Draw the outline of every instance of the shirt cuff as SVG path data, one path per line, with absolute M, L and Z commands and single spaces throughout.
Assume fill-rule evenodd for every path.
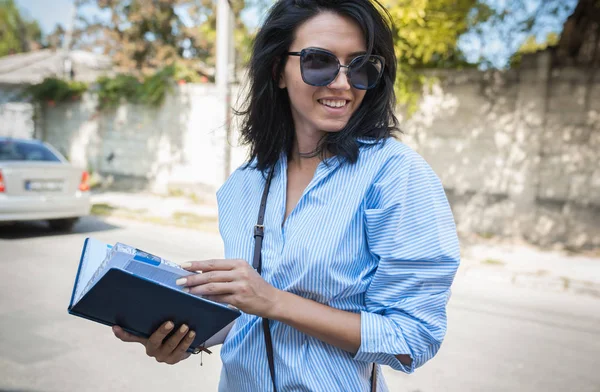
M 407 373 L 412 373 L 415 369 L 415 360 L 405 340 L 399 327 L 392 321 L 383 315 L 362 311 L 361 314 L 361 344 L 353 359 L 359 361 L 388 365 L 394 369 Z M 408 354 L 411 358 L 411 364 L 408 366 L 401 363 L 395 356 L 399 354 Z

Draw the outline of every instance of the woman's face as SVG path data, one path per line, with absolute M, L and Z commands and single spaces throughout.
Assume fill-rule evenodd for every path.
M 346 68 L 342 68 L 334 81 L 327 86 L 317 87 L 306 84 L 302 79 L 299 56 L 289 56 L 279 82 L 279 88 L 287 88 L 289 96 L 296 132 L 307 132 L 312 133 L 320 131 L 331 132 L 337 132 L 344 128 L 351 116 L 359 107 L 367 91 L 353 88 L 346 77 Z M 359 25 L 349 18 L 328 12 L 324 12 L 310 19 L 297 28 L 294 42 L 289 49 L 290 52 L 298 52 L 306 48 L 318 48 L 327 50 L 336 55 L 342 65 L 347 65 L 359 54 L 366 51 L 366 44 L 364 35 Z

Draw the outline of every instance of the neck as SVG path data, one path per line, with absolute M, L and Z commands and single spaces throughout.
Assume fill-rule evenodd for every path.
M 321 155 L 312 156 L 317 147 L 319 142 L 324 135 L 324 132 L 316 132 L 309 135 L 303 134 L 296 132 L 294 141 L 291 152 L 288 158 L 288 165 L 301 170 L 306 169 L 308 170 L 315 169 L 321 161 Z

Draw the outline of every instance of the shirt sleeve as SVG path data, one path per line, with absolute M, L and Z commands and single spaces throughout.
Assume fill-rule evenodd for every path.
M 390 159 L 375 180 L 366 197 L 365 212 L 365 222 L 367 241 L 371 253 L 379 262 L 365 296 L 366 310 L 361 312 L 361 345 L 353 359 L 388 365 L 397 370 L 410 373 L 430 359 L 437 353 L 445 335 L 447 325 L 446 306 L 450 296 L 450 288 L 460 261 L 459 245 L 454 220 L 443 188 L 438 178 L 422 157 L 414 153 Z M 412 359 L 411 366 L 405 366 L 396 358 L 397 354 L 408 354 Z

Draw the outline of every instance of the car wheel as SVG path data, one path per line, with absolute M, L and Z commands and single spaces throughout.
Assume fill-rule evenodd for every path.
M 73 228 L 78 219 L 79 218 L 67 218 L 65 219 L 57 219 L 49 220 L 48 222 L 51 228 L 51 229 L 59 231 L 71 231 Z

